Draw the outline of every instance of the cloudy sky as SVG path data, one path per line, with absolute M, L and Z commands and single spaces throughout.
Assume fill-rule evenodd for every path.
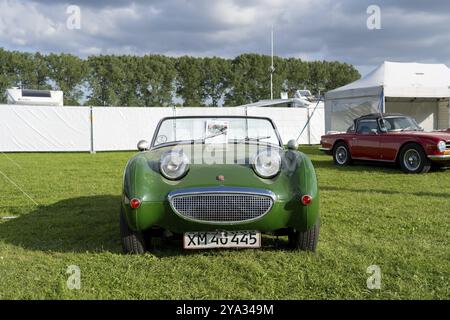
M 372 0 L 175 0 L 136 1 L 108 0 L 59 1 L 51 0 L 34 1 L 15 0 L 0 0 L 0 47 L 10 50 L 50 52 L 66 52 L 85 57 L 89 55 L 102 53 L 133 54 L 159 53 L 170 55 L 221 56 L 230 58 L 245 52 L 270 54 L 270 26 L 274 24 L 275 40 L 275 54 L 287 57 L 298 57 L 309 60 L 321 59 L 342 61 L 354 64 L 364 74 L 384 60 L 444 63 L 450 66 L 450 1 L 426 0 L 400 0 L 396 1 Z M 368 30 L 367 23 L 368 16 L 367 7 L 373 4 L 378 5 L 381 11 L 381 29 Z M 81 12 L 79 29 L 68 28 L 68 24 L 75 21 L 67 10 L 69 5 L 77 5 Z

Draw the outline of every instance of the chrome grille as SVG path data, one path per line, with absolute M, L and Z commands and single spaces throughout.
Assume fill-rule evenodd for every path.
M 446 149 L 449 150 L 450 150 L 450 140 L 448 141 L 446 141 Z
M 261 217 L 269 211 L 273 204 L 273 199 L 269 196 L 257 194 L 231 193 L 212 193 L 208 194 L 202 193 L 196 194 L 178 195 L 170 198 L 170 204 L 176 213 L 188 219 L 206 222 L 221 222 L 226 223 L 239 222 L 251 220 Z

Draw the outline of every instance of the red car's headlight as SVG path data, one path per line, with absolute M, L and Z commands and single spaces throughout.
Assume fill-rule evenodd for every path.
M 437 144 L 437 148 L 439 152 L 444 152 L 446 149 L 446 143 L 445 141 L 441 141 Z

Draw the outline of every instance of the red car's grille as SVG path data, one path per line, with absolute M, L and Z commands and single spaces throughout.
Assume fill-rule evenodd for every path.
M 450 140 L 448 141 L 446 141 L 446 149 L 449 150 L 450 150 Z

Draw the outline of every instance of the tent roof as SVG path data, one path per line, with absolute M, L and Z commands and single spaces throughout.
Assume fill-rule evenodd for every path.
M 241 107 L 272 107 L 281 106 L 289 104 L 292 104 L 294 108 L 295 107 L 301 107 L 305 108 L 310 107 L 315 107 L 318 101 L 314 101 L 310 102 L 309 106 L 306 106 L 304 102 L 297 98 L 289 98 L 287 99 L 281 99 L 265 100 L 261 100 L 257 102 L 252 103 L 238 106 Z M 320 103 L 319 106 L 320 108 Z
M 364 77 L 351 83 L 336 89 L 326 92 L 325 99 L 347 98 L 380 95 L 383 88 L 385 97 L 413 97 L 436 98 L 450 97 L 450 69 L 444 64 L 401 63 L 386 61 Z

